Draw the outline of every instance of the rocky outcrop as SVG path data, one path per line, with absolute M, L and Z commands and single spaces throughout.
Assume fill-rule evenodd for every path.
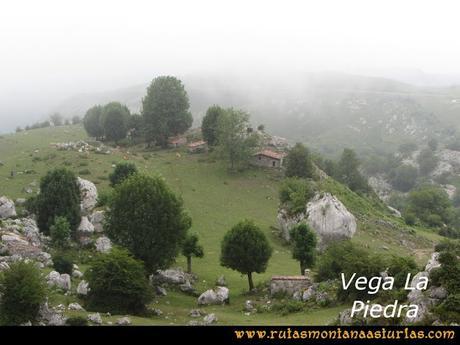
M 98 195 L 96 186 L 91 182 L 82 178 L 78 177 L 78 182 L 80 190 L 81 196 L 81 210 L 84 215 L 88 214 L 93 210 L 97 203 L 97 199 Z
M 151 283 L 155 285 L 164 284 L 178 285 L 185 284 L 187 281 L 192 282 L 196 279 L 194 276 L 185 272 L 182 269 L 179 268 L 175 269 L 158 270 L 155 274 L 150 276 Z
M 89 219 L 94 228 L 94 231 L 99 233 L 102 232 L 103 232 L 103 225 L 105 217 L 105 212 L 103 211 L 95 211 L 90 215 Z
M 3 220 L 0 230 L 0 262 L 14 262 L 19 260 L 28 259 L 39 262 L 42 267 L 52 265 L 51 255 L 48 253 L 43 251 L 43 243 L 47 237 L 40 233 L 34 220 L 29 218 L 23 218 L 21 219 L 11 219 Z
M 198 304 L 201 305 L 209 305 L 224 304 L 229 302 L 229 289 L 225 287 L 216 287 L 215 289 L 211 289 L 206 291 L 199 296 L 198 299 Z
M 94 234 L 94 228 L 93 224 L 89 221 L 88 217 L 84 216 L 83 216 L 77 230 L 80 235 L 86 236 L 91 235 L 93 232 Z
M 418 314 L 414 317 L 406 317 L 404 320 L 405 323 L 415 323 L 423 320 L 430 315 L 430 309 L 441 302 L 447 295 L 447 291 L 443 287 L 431 286 L 427 291 L 421 291 L 416 289 L 409 292 L 407 299 L 409 303 L 418 305 Z M 439 252 L 434 252 L 427 264 L 424 271 L 420 272 L 413 277 L 410 286 L 414 288 L 422 277 L 429 277 L 431 272 L 435 269 L 440 267 L 441 265 L 438 260 L 439 256 Z
M 117 325 L 122 326 L 127 326 L 131 325 L 131 319 L 128 317 L 121 317 L 123 318 L 119 318 L 116 322 Z
M 393 189 L 390 183 L 381 175 L 376 175 L 378 176 L 373 176 L 369 177 L 368 182 L 369 186 L 374 190 L 381 200 L 386 201 L 388 200 Z
M 317 193 L 313 199 L 307 203 L 305 212 L 291 217 L 286 210 L 281 209 L 278 215 L 278 221 L 284 238 L 288 241 L 291 239 L 289 233 L 293 226 L 305 221 L 316 233 L 319 241 L 318 245 L 320 249 L 324 249 L 330 243 L 339 240 L 352 238 L 357 228 L 357 224 L 355 218 L 338 199 L 329 193 Z
M 111 240 L 107 237 L 105 236 L 101 236 L 103 237 L 98 238 L 95 243 L 96 248 L 96 252 L 97 251 L 101 253 L 109 253 L 112 248 L 112 244 Z
M 42 325 L 55 326 L 61 326 L 65 325 L 66 321 L 66 317 L 59 311 L 51 307 L 50 308 L 47 301 L 46 303 L 41 306 L 39 310 L 39 315 L 38 319 L 40 324 Z
M 65 291 L 67 291 L 71 289 L 71 279 L 69 274 L 60 274 L 60 273 L 56 271 L 51 271 L 46 277 L 47 282 L 49 287 L 56 287 Z
M 14 217 L 17 215 L 14 202 L 4 196 L 0 197 L 0 219 L 4 219 Z
M 92 313 L 94 314 L 89 314 L 87 317 L 90 322 L 97 325 L 101 325 L 102 323 L 102 319 L 99 313 Z
M 83 280 L 82 280 L 77 287 L 77 291 L 76 289 L 77 295 L 84 296 L 86 296 L 88 293 L 90 289 L 89 288 L 89 284 L 87 281 Z

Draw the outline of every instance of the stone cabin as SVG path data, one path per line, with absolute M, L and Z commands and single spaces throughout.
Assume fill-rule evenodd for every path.
M 207 152 L 208 147 L 207 146 L 207 142 L 202 140 L 199 141 L 196 141 L 191 143 L 187 145 L 189 154 L 190 153 L 202 153 Z
M 272 276 L 270 284 L 270 295 L 272 296 L 278 293 L 284 293 L 290 296 L 297 292 L 301 292 L 307 290 L 312 284 L 311 278 L 308 273 L 304 276 Z
M 280 153 L 267 149 L 266 150 L 260 151 L 253 155 L 252 164 L 257 166 L 273 168 L 280 168 L 283 166 L 283 162 L 285 155 L 284 153 Z
M 179 136 L 175 137 L 172 137 L 168 139 L 168 146 L 172 148 L 177 148 L 186 144 L 187 144 L 187 138 L 183 136 Z

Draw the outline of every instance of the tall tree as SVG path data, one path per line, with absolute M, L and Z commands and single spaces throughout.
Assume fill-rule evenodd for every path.
M 214 106 L 209 107 L 202 121 L 201 129 L 202 131 L 203 139 L 207 142 L 210 147 L 217 145 L 218 140 L 219 122 L 220 118 L 224 115 L 225 111 L 224 109 L 217 105 L 212 105 Z
M 263 232 L 252 222 L 252 221 L 244 220 L 233 227 L 224 237 L 221 247 L 221 265 L 237 271 L 242 274 L 246 274 L 248 278 L 249 289 L 251 292 L 254 288 L 252 273 L 263 273 L 266 269 L 272 253 L 272 248 Z
M 286 157 L 286 176 L 289 177 L 312 178 L 314 174 L 314 168 L 312 162 L 310 153 L 308 149 L 304 145 L 300 143 L 296 143 L 296 145 L 291 149 Z
M 191 225 L 191 218 L 183 211 L 183 202 L 169 188 L 162 177 L 152 177 L 140 174 L 133 174 L 120 184 L 116 186 L 111 198 L 105 226 L 108 236 L 117 244 L 123 245 L 136 257 L 144 261 L 147 270 L 151 273 L 158 269 L 168 267 L 177 256 L 186 234 Z
M 57 113 L 52 113 L 54 114 L 50 115 L 50 119 L 54 126 L 62 126 L 63 124 L 63 116 L 61 114 Z
M 191 127 L 193 120 L 192 116 L 189 110 L 189 99 L 186 91 L 181 81 L 175 77 L 169 76 L 162 76 L 154 79 L 147 90 L 147 94 L 142 101 L 142 115 L 144 118 L 146 139 L 149 143 L 154 142 L 166 148 L 169 137 L 181 134 Z
M 40 231 L 48 235 L 51 227 L 54 223 L 56 217 L 62 217 L 66 218 L 73 233 L 75 232 L 81 220 L 80 197 L 80 190 L 78 185 L 77 178 L 73 172 L 66 169 L 59 168 L 48 172 L 41 180 L 40 187 L 40 193 L 37 197 L 35 203 L 35 208 L 37 212 L 37 221 Z
M 89 109 L 86 113 L 83 120 L 84 127 L 88 135 L 97 139 L 101 138 L 104 134 L 104 130 L 102 125 L 101 116 L 102 118 L 103 106 L 97 105 Z
M 186 236 L 185 240 L 182 245 L 182 254 L 186 257 L 187 261 L 187 271 L 188 273 L 192 273 L 192 257 L 195 257 L 202 258 L 204 255 L 203 247 L 199 244 L 199 240 L 198 235 L 194 233 L 191 233 Z
M 340 160 L 337 167 L 336 174 L 336 178 L 341 182 L 348 186 L 352 191 L 358 192 L 365 193 L 369 191 L 369 187 L 365 179 L 359 171 L 359 167 L 360 163 L 354 151 L 350 149 L 346 148 L 343 152 Z
M 116 143 L 120 140 L 125 138 L 127 133 L 127 127 L 130 115 L 129 109 L 124 105 L 117 102 L 111 102 L 104 106 L 102 113 L 102 124 L 104 131 L 105 139 Z
M 218 134 L 216 151 L 217 155 L 228 161 L 231 169 L 234 170 L 237 166 L 247 162 L 258 144 L 258 136 L 252 133 L 248 133 L 249 123 L 249 114 L 243 111 L 229 108 L 223 114 L 219 116 Z
M 294 259 L 298 260 L 300 264 L 300 270 L 302 275 L 306 274 L 305 273 L 305 269 L 312 267 L 315 261 L 316 247 L 317 241 L 315 233 L 305 224 L 301 224 L 291 229 L 292 254 Z

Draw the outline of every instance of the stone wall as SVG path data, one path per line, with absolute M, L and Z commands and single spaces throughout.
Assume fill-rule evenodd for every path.
M 308 289 L 312 284 L 312 282 L 309 276 L 273 276 L 270 283 L 270 293 L 272 296 L 278 293 L 284 293 L 291 296 L 296 292 L 301 292 Z

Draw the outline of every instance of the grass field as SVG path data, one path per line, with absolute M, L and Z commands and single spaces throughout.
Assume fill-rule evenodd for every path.
M 230 291 L 230 304 L 226 306 L 205 307 L 206 312 L 215 312 L 221 324 L 326 324 L 332 321 L 345 306 L 317 309 L 282 316 L 274 313 L 259 313 L 247 316 L 243 311 L 244 301 L 258 296 L 247 296 L 247 279 L 238 273 L 221 267 L 219 263 L 220 243 L 226 231 L 243 218 L 253 219 L 267 235 L 274 249 L 267 271 L 254 277 L 256 284 L 268 281 L 272 275 L 297 275 L 299 268 L 298 263 L 291 258 L 290 250 L 278 237 L 276 231 L 276 219 L 278 203 L 278 190 L 281 177 L 277 173 L 264 170 L 249 170 L 242 173 L 230 174 L 222 163 L 214 161 L 204 154 L 191 155 L 179 150 L 146 151 L 141 147 L 115 150 L 109 155 L 71 151 L 57 151 L 50 143 L 74 141 L 88 138 L 80 126 L 39 129 L 1 137 L 0 143 L 0 194 L 14 199 L 31 196 L 23 189 L 31 185 L 35 193 L 41 176 L 53 167 L 66 167 L 97 185 L 99 192 L 109 189 L 107 177 L 112 170 L 112 165 L 122 161 L 135 162 L 141 172 L 163 175 L 172 189 L 182 197 L 186 208 L 193 218 L 192 230 L 198 233 L 205 250 L 205 258 L 193 260 L 193 270 L 200 277 L 196 287 L 199 292 L 213 287 L 216 280 L 221 274 L 225 275 Z M 391 216 L 378 204 L 374 205 L 331 180 L 323 183 L 323 189 L 336 195 L 358 218 L 358 230 L 353 240 L 378 252 L 405 255 L 414 255 L 419 263 L 424 263 L 432 250 L 433 244 L 439 240 L 438 235 L 419 229 L 409 229 L 399 220 Z M 172 291 L 167 296 L 157 299 L 153 304 L 164 312 L 163 316 L 150 318 L 131 318 L 135 324 L 183 324 L 191 320 L 187 313 L 196 306 L 196 298 Z M 56 303 L 71 301 L 73 297 L 53 295 L 52 301 Z M 185 260 L 179 256 L 176 266 L 185 267 Z M 15 171 L 15 176 L 11 178 L 11 171 Z

